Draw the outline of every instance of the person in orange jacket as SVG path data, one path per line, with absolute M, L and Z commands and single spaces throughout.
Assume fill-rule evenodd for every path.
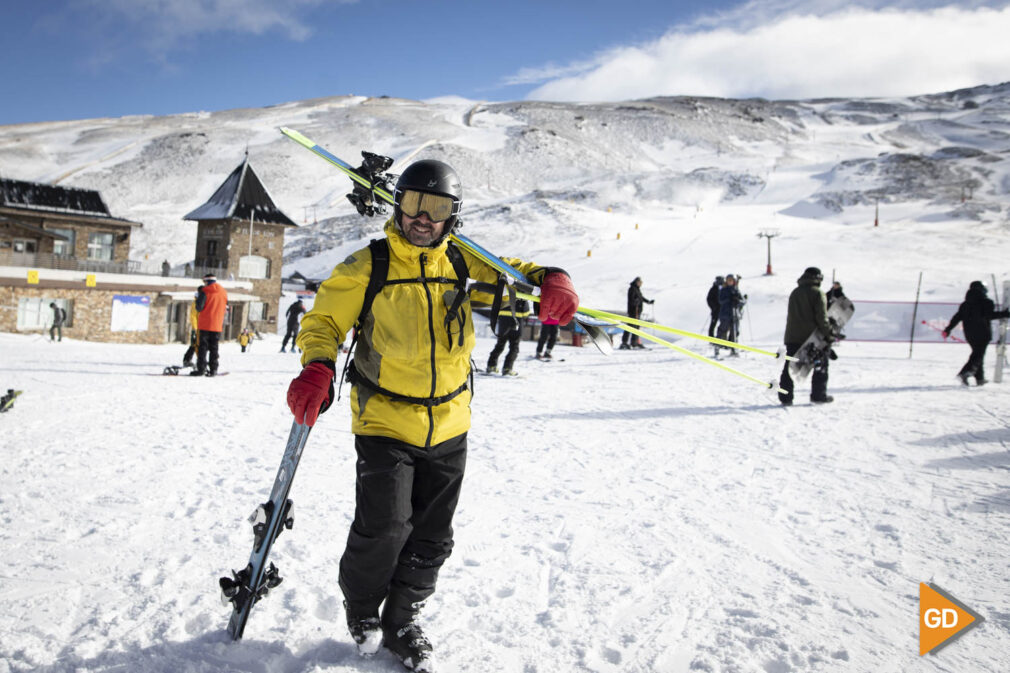
M 196 307 L 198 314 L 197 324 L 200 336 L 196 369 L 190 372 L 190 376 L 216 376 L 220 358 L 218 348 L 227 306 L 227 291 L 218 284 L 214 274 L 209 273 L 204 276 L 204 286 L 197 290 Z

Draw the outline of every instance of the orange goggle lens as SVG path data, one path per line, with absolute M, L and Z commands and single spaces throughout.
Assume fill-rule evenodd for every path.
M 400 196 L 399 207 L 402 212 L 412 218 L 417 217 L 424 211 L 433 222 L 440 222 L 449 219 L 453 214 L 455 202 L 453 198 L 447 196 L 427 193 L 413 190 L 404 190 Z

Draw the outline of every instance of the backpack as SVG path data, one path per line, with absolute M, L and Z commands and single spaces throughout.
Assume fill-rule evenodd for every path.
M 420 279 L 402 279 L 389 281 L 388 276 L 390 257 L 388 241 L 383 238 L 371 240 L 369 244 L 372 260 L 370 276 L 365 291 L 362 308 L 355 323 L 353 336 L 345 361 L 337 391 L 337 399 L 340 400 L 340 389 L 344 380 L 352 384 L 358 384 L 380 393 L 394 400 L 429 406 L 441 404 L 450 400 L 468 388 L 468 382 L 449 394 L 433 398 L 420 398 L 404 396 L 381 387 L 358 373 L 351 358 L 355 348 L 360 330 L 366 318 L 369 314 L 375 298 L 386 284 L 420 283 Z M 447 313 L 445 324 L 449 337 L 450 348 L 452 347 L 451 324 L 456 321 L 459 326 L 459 346 L 464 345 L 463 327 L 466 319 L 460 308 L 467 293 L 466 283 L 469 276 L 469 272 L 462 254 L 456 246 L 450 241 L 447 245 L 446 253 L 453 267 L 456 277 L 452 282 L 456 290 L 455 298 Z M 450 279 L 437 277 L 429 280 L 451 281 Z

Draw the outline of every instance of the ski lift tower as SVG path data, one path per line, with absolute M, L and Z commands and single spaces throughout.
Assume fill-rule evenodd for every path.
M 773 274 L 771 258 L 771 239 L 780 235 L 780 231 L 776 229 L 767 229 L 761 231 L 758 235 L 759 238 L 767 238 L 767 262 L 766 271 L 764 275 L 768 276 Z

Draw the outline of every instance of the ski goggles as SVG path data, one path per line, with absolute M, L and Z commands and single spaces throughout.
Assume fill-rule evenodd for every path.
M 408 189 L 397 193 L 398 206 L 403 213 L 409 217 L 416 218 L 422 213 L 426 213 L 432 222 L 443 222 L 458 213 L 459 201 L 449 196 L 434 194 Z

